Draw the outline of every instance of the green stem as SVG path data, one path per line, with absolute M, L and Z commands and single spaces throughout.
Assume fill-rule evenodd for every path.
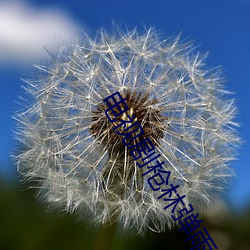
M 111 248 L 112 243 L 116 230 L 117 222 L 113 222 L 110 226 L 110 224 L 102 224 L 99 229 L 97 236 L 96 244 L 94 250 L 110 250 Z

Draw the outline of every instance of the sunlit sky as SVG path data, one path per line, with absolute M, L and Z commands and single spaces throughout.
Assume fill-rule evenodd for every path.
M 79 29 L 84 29 L 94 36 L 97 29 L 101 27 L 111 28 L 113 22 L 119 25 L 131 28 L 136 26 L 140 28 L 153 26 L 167 37 L 180 34 L 183 39 L 192 40 L 201 52 L 210 52 L 206 63 L 210 66 L 222 66 L 226 80 L 225 88 L 234 92 L 236 101 L 239 111 L 237 120 L 241 125 L 239 132 L 244 142 L 239 151 L 238 160 L 231 164 L 238 176 L 232 179 L 232 184 L 226 195 L 230 205 L 236 208 L 241 208 L 245 205 L 250 203 L 250 177 L 249 158 L 250 146 L 249 142 L 250 136 L 249 128 L 250 120 L 249 112 L 250 99 L 250 0 L 129 0 L 123 1 L 115 0 L 67 1 L 31 0 L 29 1 L 0 1 L 0 82 L 1 86 L 0 99 L 1 128 L 0 133 L 1 142 L 0 147 L 0 174 L 9 181 L 17 180 L 16 171 L 11 162 L 10 155 L 15 149 L 15 142 L 13 138 L 15 122 L 11 117 L 18 108 L 18 96 L 22 95 L 21 78 L 25 78 L 33 70 L 32 65 L 38 62 L 47 53 L 44 47 L 48 48 L 52 51 L 60 46 L 61 41 L 70 42 Z

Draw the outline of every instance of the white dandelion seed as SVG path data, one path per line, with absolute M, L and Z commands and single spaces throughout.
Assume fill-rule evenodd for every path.
M 175 39 L 160 40 L 159 36 L 153 29 L 149 29 L 143 35 L 134 30 L 130 32 L 110 34 L 105 31 L 100 31 L 95 39 L 91 39 L 85 33 L 83 40 L 63 50 L 46 66 L 37 66 L 41 73 L 35 80 L 28 80 L 25 88 L 32 98 L 32 102 L 15 116 L 19 123 L 18 138 L 25 149 L 15 157 L 19 171 L 27 180 L 36 180 L 36 187 L 41 198 L 64 211 L 75 212 L 92 219 L 97 224 L 108 222 L 115 218 L 123 229 L 135 228 L 138 232 L 142 232 L 147 228 L 163 232 L 166 226 L 170 228 L 174 223 L 171 217 L 172 208 L 163 209 L 170 202 L 156 198 L 161 194 L 152 190 L 147 180 L 155 173 L 151 172 L 146 176 L 142 176 L 148 169 L 138 168 L 127 147 L 122 144 L 122 136 L 116 134 L 113 128 L 119 124 L 119 120 L 115 123 L 111 123 L 105 114 L 105 107 L 103 100 L 118 90 L 125 99 L 129 109 L 126 113 L 140 123 L 145 133 L 144 137 L 138 137 L 136 143 L 148 137 L 152 142 L 160 160 L 165 162 L 162 169 L 171 172 L 168 184 L 179 185 L 178 193 L 185 196 L 185 204 L 192 204 L 196 212 L 202 212 L 213 203 L 217 192 L 223 190 L 233 172 L 228 165 L 235 155 L 235 146 L 240 142 L 234 127 L 238 125 L 233 121 L 236 111 L 234 103 L 228 92 L 223 90 L 222 81 L 218 70 L 206 70 L 204 63 L 204 57 L 195 52 L 191 44 L 184 44 Z M 176 212 L 184 207 L 179 203 Z M 154 163 L 149 163 L 149 168 Z

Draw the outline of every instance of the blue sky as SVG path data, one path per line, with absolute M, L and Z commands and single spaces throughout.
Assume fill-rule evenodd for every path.
M 126 25 L 131 28 L 136 26 L 140 28 L 153 26 L 167 37 L 181 33 L 182 38 L 193 41 L 201 52 L 209 52 L 207 63 L 210 67 L 222 65 L 226 79 L 225 88 L 234 92 L 239 112 L 237 120 L 241 125 L 239 132 L 244 141 L 239 151 L 238 160 L 231 164 L 238 176 L 232 180 L 232 185 L 226 196 L 232 207 L 241 208 L 250 201 L 250 170 L 249 166 L 250 138 L 249 126 L 250 122 L 250 113 L 249 109 L 250 99 L 250 0 L 129 0 L 123 1 L 115 0 L 67 1 L 32 0 L 28 1 L 8 1 L 8 11 L 5 10 L 7 4 L 0 4 L 0 82 L 1 86 L 0 99 L 1 128 L 0 133 L 1 142 L 0 147 L 0 175 L 9 180 L 16 180 L 15 168 L 11 166 L 10 154 L 15 148 L 15 143 L 13 137 L 13 131 L 15 127 L 15 122 L 11 117 L 18 106 L 16 102 L 22 93 L 21 84 L 21 78 L 29 75 L 29 72 L 34 71 L 31 66 L 46 54 L 43 44 L 53 49 L 58 42 L 53 36 L 60 37 L 64 40 L 70 39 L 79 26 L 94 35 L 96 30 L 101 27 L 111 27 L 112 21 L 118 24 Z

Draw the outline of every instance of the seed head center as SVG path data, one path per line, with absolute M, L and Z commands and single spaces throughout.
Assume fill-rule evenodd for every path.
M 135 123 L 139 124 L 143 131 L 143 134 L 139 135 L 139 131 L 131 133 L 129 138 L 124 140 L 131 145 L 128 146 L 134 146 L 142 141 L 147 138 L 149 138 L 153 145 L 157 145 L 163 136 L 163 131 L 165 130 L 164 123 L 165 118 L 161 114 L 159 108 L 154 108 L 159 101 L 155 98 L 150 98 L 148 93 L 139 93 L 127 91 L 128 92 L 123 93 L 121 97 L 126 98 L 125 102 L 128 107 L 128 110 L 117 117 L 115 116 L 119 110 L 114 109 L 113 114 L 110 111 L 110 118 L 114 119 L 114 122 L 110 122 L 105 114 L 105 110 L 109 107 L 103 103 L 99 103 L 96 109 L 93 113 L 91 132 L 99 142 L 109 150 L 113 154 L 125 155 L 126 150 L 123 139 L 124 137 L 116 133 L 117 130 L 120 134 L 121 133 L 128 133 L 136 128 L 132 126 Z M 123 110 L 126 107 L 122 107 Z

